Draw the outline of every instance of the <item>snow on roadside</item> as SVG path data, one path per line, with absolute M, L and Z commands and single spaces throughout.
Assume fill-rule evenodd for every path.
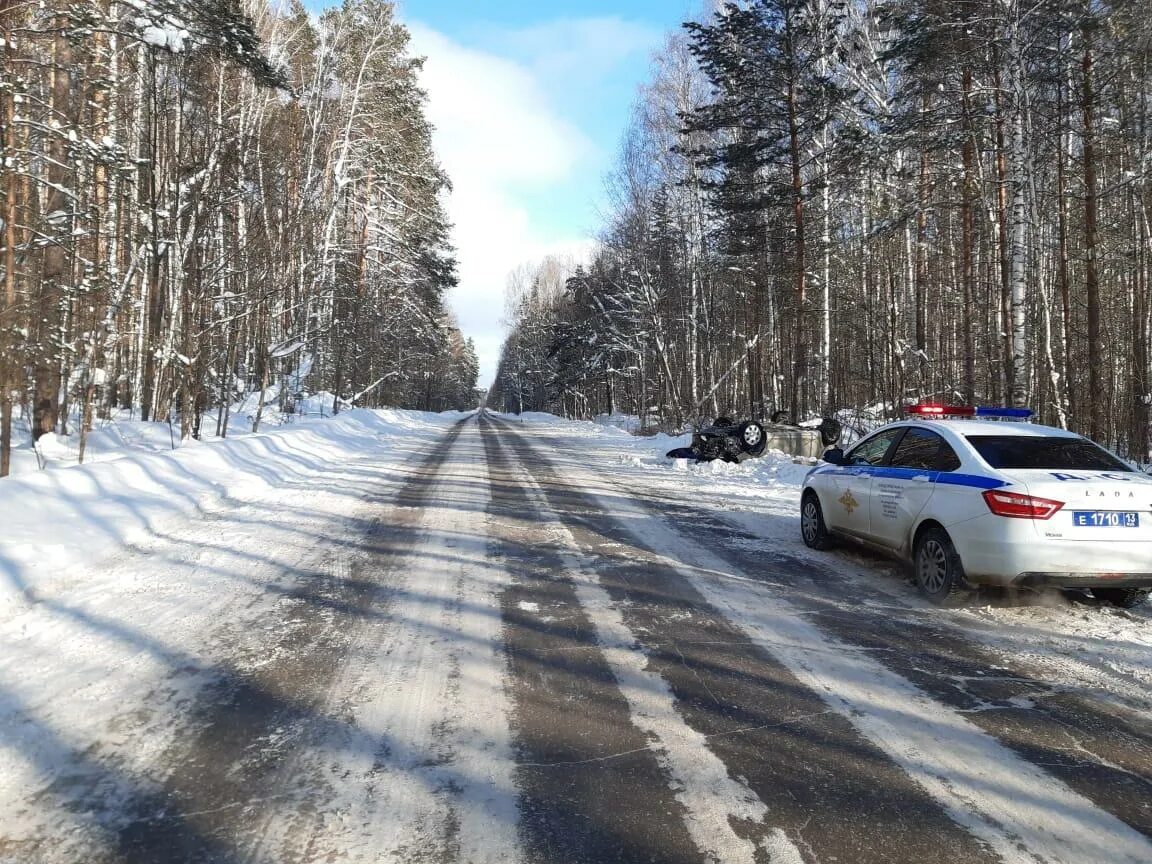
M 377 439 L 401 436 L 415 430 L 446 426 L 462 415 L 426 415 L 413 412 L 355 410 L 328 420 L 302 423 L 279 430 L 203 444 L 194 443 L 172 452 L 126 455 L 118 460 L 8 478 L 0 486 L 0 620 L 28 602 L 55 594 L 75 578 L 78 570 L 143 540 L 173 520 L 185 519 L 240 493 L 319 474 L 354 455 L 363 453 L 365 436 Z
M 97 419 L 87 438 L 85 448 L 85 464 L 113 461 L 138 452 L 167 452 L 200 443 L 194 440 L 182 441 L 179 422 L 138 420 L 134 411 L 119 409 L 106 418 Z M 79 417 L 75 410 L 67 424 L 69 435 L 46 434 L 33 446 L 20 407 L 16 405 L 15 422 L 17 431 L 11 455 L 11 476 L 76 466 L 79 462 Z M 263 393 L 264 408 L 260 415 L 260 431 L 266 431 L 300 422 L 333 417 L 335 397 L 330 393 L 300 394 L 297 399 L 288 400 L 286 411 L 280 411 L 281 387 L 276 383 Z M 258 391 L 245 394 L 230 407 L 226 435 L 233 439 L 249 435 L 259 408 L 262 394 Z M 217 441 L 218 410 L 205 411 L 201 419 L 200 438 L 203 442 Z M 349 406 L 341 399 L 342 406 L 346 412 Z
M 847 563 L 844 570 L 869 580 L 883 601 L 946 620 L 1001 654 L 1042 670 L 1046 676 L 1111 702 L 1152 711 L 1152 602 L 1127 612 L 1082 596 L 1052 592 L 1009 597 L 987 592 L 960 610 L 939 610 L 920 598 L 904 580 L 891 578 L 898 566 L 871 554 L 840 551 L 817 556 L 819 567 L 838 559 Z M 691 501 L 792 556 L 814 556 L 799 540 L 798 491 L 814 462 L 777 452 L 736 465 L 719 462 L 696 464 L 686 460 L 670 460 L 664 455 L 673 448 L 688 446 L 691 436 L 634 437 L 599 423 L 571 421 L 546 415 L 526 415 L 523 422 L 539 429 L 588 439 L 588 461 L 657 493 Z
M 42 473 L 0 482 L 0 725 L 7 729 L 0 751 L 0 810 L 6 813 L 0 843 L 0 864 L 31 860 L 38 844 L 51 837 L 53 860 L 97 860 L 96 850 L 122 829 L 134 806 L 165 800 L 162 754 L 172 747 L 198 694 L 218 679 L 242 676 L 294 649 L 293 630 L 308 623 L 292 586 L 300 575 L 339 576 L 359 552 L 347 525 L 382 498 L 403 486 L 415 461 L 460 415 L 357 411 L 336 418 L 249 437 L 189 447 L 173 453 L 127 456 L 117 462 Z M 95 810 L 81 812 L 70 804 L 82 798 L 102 802 Z

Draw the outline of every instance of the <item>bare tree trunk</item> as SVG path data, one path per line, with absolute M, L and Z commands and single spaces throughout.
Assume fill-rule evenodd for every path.
M 13 409 L 12 391 L 14 386 L 15 348 L 12 330 L 16 299 L 17 198 L 20 186 L 15 168 L 9 161 L 16 148 L 15 119 L 15 93 L 7 93 L 4 99 L 4 127 L 3 156 L 0 160 L 0 169 L 5 179 L 4 290 L 3 305 L 0 309 L 0 478 L 7 477 L 11 469 L 11 452 Z M 17 0 L 0 0 L 0 36 L 3 40 L 3 51 L 6 67 L 11 68 L 12 40 L 9 24 L 9 16 Z
M 1009 211 L 1009 182 L 1005 129 L 1005 104 L 1000 50 L 994 47 L 995 62 L 994 85 L 995 100 L 996 160 L 997 190 L 996 201 L 996 220 L 1000 294 L 997 309 L 997 328 L 996 341 L 999 365 L 993 378 L 997 386 L 993 397 L 998 400 L 1009 398 L 1011 386 L 1010 364 L 1011 348 L 1009 327 L 1011 295 L 1011 277 Z
M 271 358 L 266 345 L 262 344 L 258 348 L 263 359 L 261 378 L 261 385 L 259 393 L 259 400 L 251 431 L 257 433 L 262 420 L 267 391 L 270 379 Z M 339 394 L 337 393 L 335 399 L 334 414 L 339 404 Z
M 829 167 L 826 163 L 824 167 L 825 175 L 821 196 L 822 205 L 821 253 L 822 257 L 821 314 L 821 360 L 822 370 L 819 403 L 819 411 L 830 412 L 834 410 L 833 400 L 834 392 L 832 377 L 832 245 L 831 222 L 831 184 L 828 175 Z M 824 138 L 822 148 L 826 155 L 828 150 L 828 130 L 826 125 L 823 131 Z
M 140 391 L 141 419 L 146 422 L 154 419 L 158 411 L 157 389 L 159 372 L 160 337 L 163 331 L 166 306 L 162 276 L 163 259 L 166 249 L 160 236 L 159 215 L 158 151 L 159 119 L 156 108 L 157 90 L 156 60 L 153 48 L 145 48 L 144 52 L 148 86 L 143 88 L 143 122 L 140 194 L 149 225 L 145 315 L 143 328 L 143 372 Z
M 1024 135 L 1027 104 L 1025 89 L 1018 2 L 1013 2 L 1010 7 L 1010 34 L 1008 58 L 1009 92 L 1011 111 L 1011 134 L 1009 152 L 1012 193 L 1012 207 L 1010 261 L 1010 379 L 1009 396 L 1014 407 L 1025 407 L 1028 401 L 1027 303 L 1027 248 L 1029 221 L 1026 202 L 1027 166 Z
M 1095 147 L 1095 97 L 1093 75 L 1092 31 L 1089 24 L 1083 28 L 1084 47 L 1082 62 L 1082 80 L 1081 103 L 1083 122 L 1084 233 L 1085 251 L 1085 297 L 1087 308 L 1088 371 L 1093 376 L 1101 375 L 1101 339 L 1100 294 L 1097 264 L 1098 254 L 1098 235 L 1097 218 L 1098 198 Z M 1099 441 L 1104 431 L 1104 405 L 1105 397 L 1095 379 L 1088 388 L 1089 412 L 1089 437 Z
M 71 214 L 75 207 L 64 191 L 67 187 L 68 157 L 63 128 L 52 129 L 49 141 L 47 174 L 49 189 L 46 207 L 50 236 L 44 247 L 39 295 L 37 301 L 37 344 L 33 368 L 34 390 L 34 419 L 33 434 L 35 439 L 55 430 L 60 419 L 60 347 L 57 343 L 61 336 L 62 315 L 67 269 L 67 240 L 70 236 Z M 56 123 L 72 122 L 71 73 L 72 51 L 66 35 L 67 19 L 62 18 L 55 23 L 59 31 L 54 40 L 50 81 L 50 111 Z
M 807 268 L 804 199 L 804 187 L 802 169 L 803 154 L 801 150 L 799 131 L 799 108 L 795 77 L 793 73 L 788 80 L 787 102 L 789 146 L 791 167 L 791 190 L 793 222 L 795 233 L 794 292 L 796 305 L 794 326 L 793 361 L 793 376 L 790 411 L 792 422 L 799 422 L 806 407 L 807 367 L 807 353 L 805 319 L 807 300 Z
M 920 112 L 923 138 L 921 142 L 919 173 L 917 185 L 917 201 L 916 232 L 914 254 L 914 303 L 917 377 L 922 396 L 934 392 L 929 372 L 927 327 L 929 266 L 928 229 L 928 211 L 930 203 L 930 160 L 927 136 L 927 118 L 930 108 L 930 96 L 926 91 L 922 97 Z
M 975 349 L 973 331 L 973 316 L 970 311 L 974 308 L 976 285 L 974 265 L 974 253 L 975 235 L 973 223 L 974 201 L 976 197 L 975 158 L 975 131 L 973 127 L 970 97 L 972 85 L 972 70 L 966 67 L 963 73 L 963 103 L 965 122 L 965 132 L 962 153 L 963 164 L 962 217 L 962 282 L 964 307 L 968 314 L 963 314 L 963 374 L 965 398 L 968 404 L 974 404 L 976 400 Z
M 1057 111 L 1062 125 L 1057 146 L 1057 157 L 1056 168 L 1058 207 L 1058 279 L 1061 302 L 1063 344 L 1061 374 L 1067 400 L 1067 412 L 1074 427 L 1079 423 L 1078 406 L 1078 385 L 1071 371 L 1074 360 L 1074 331 L 1071 298 L 1071 283 L 1069 265 L 1068 198 L 1066 176 L 1067 149 L 1070 142 L 1068 134 L 1064 131 L 1065 115 L 1064 97 L 1065 91 L 1065 78 L 1062 70 L 1057 89 Z
M 1133 274 L 1133 303 L 1131 327 L 1131 337 L 1133 345 L 1133 364 L 1130 388 L 1132 411 L 1130 454 L 1143 462 L 1147 462 L 1149 447 L 1148 324 L 1146 258 L 1143 222 L 1136 215 L 1133 201 L 1133 228 L 1136 259 Z

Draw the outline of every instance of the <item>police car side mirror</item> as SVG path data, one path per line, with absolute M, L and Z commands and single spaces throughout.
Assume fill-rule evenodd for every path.
M 825 451 L 821 459 L 827 463 L 834 465 L 844 465 L 844 451 L 838 447 L 832 447 Z

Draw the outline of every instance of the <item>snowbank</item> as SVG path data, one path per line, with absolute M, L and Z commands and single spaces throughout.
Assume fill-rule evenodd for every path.
M 364 456 L 366 438 L 378 448 L 381 439 L 440 431 L 463 416 L 458 414 L 430 415 L 417 412 L 354 410 L 330 419 L 311 421 L 264 433 L 206 443 L 192 442 L 175 451 L 158 453 L 130 452 L 115 461 L 23 475 L 0 481 L 0 616 L 7 616 L 16 607 L 51 593 L 78 575 L 77 571 L 134 544 L 179 519 L 200 514 L 242 491 L 278 485 L 318 475 L 353 456 Z M 128 442 L 111 440 L 108 447 Z
M 156 421 L 146 422 L 137 419 L 134 411 L 119 409 L 107 418 L 98 419 L 87 437 L 85 463 L 105 462 L 120 459 L 135 452 L 175 451 L 190 442 L 181 442 L 179 422 Z M 15 439 L 12 454 L 11 476 L 16 476 L 39 471 L 73 467 L 79 463 L 79 415 L 74 410 L 68 422 L 69 435 L 63 436 L 52 433 L 42 436 L 34 448 L 20 409 L 17 405 Z M 335 398 L 330 392 L 302 395 L 300 399 L 291 400 L 285 413 L 280 410 L 280 385 L 271 385 L 264 395 L 264 408 L 261 414 L 260 431 L 267 431 L 305 421 L 332 417 Z M 232 439 L 249 435 L 260 406 L 261 393 L 247 393 L 230 408 L 227 436 Z M 201 418 L 201 441 L 217 440 L 217 412 L 209 409 Z

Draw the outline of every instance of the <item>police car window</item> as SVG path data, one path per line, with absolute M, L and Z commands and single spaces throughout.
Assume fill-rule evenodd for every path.
M 942 470 L 946 471 L 953 470 L 959 466 L 959 462 L 951 448 L 937 433 L 924 429 L 910 428 L 897 447 L 889 464 L 893 467 L 898 467 L 938 471 Z
M 1097 470 L 1130 473 L 1133 469 L 1096 444 L 1083 438 L 1058 437 L 972 435 L 967 439 L 986 462 L 994 468 L 1014 469 L 1075 470 Z
M 958 470 L 961 466 L 960 459 L 950 445 L 941 438 L 940 447 L 934 469 L 943 472 L 950 472 Z
M 847 464 L 862 464 L 877 465 L 881 463 L 889 448 L 896 437 L 904 432 L 904 428 L 898 428 L 877 435 L 863 442 L 849 452 L 846 458 Z

